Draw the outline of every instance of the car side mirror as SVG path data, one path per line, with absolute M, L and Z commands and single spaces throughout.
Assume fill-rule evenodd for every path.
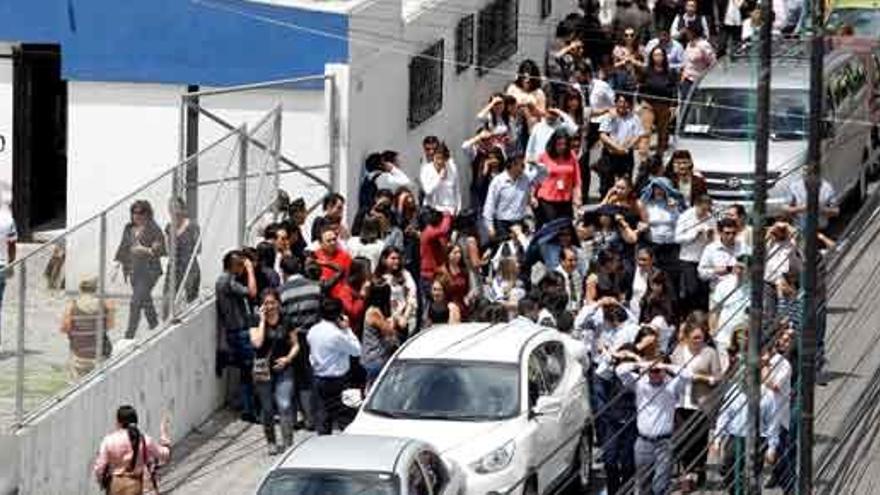
M 562 403 L 561 399 L 547 396 L 542 396 L 537 399 L 536 404 L 531 411 L 531 417 L 534 418 L 544 416 L 558 416 L 562 410 Z

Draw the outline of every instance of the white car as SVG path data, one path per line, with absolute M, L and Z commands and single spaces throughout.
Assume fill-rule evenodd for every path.
M 337 435 L 333 436 L 316 436 L 305 440 L 283 455 L 264 477 L 257 490 L 257 495 L 459 495 L 462 487 L 461 472 L 455 465 L 447 466 L 435 450 L 424 442 L 406 438 L 359 435 Z
M 373 386 L 356 418 L 344 433 L 393 435 L 424 440 L 437 448 L 448 462 L 460 466 L 465 474 L 465 493 L 475 495 L 500 494 L 548 494 L 562 488 L 574 478 L 586 490 L 591 483 L 592 427 L 586 386 L 579 354 L 583 351 L 580 343 L 557 331 L 539 326 L 523 318 L 504 324 L 462 324 L 437 327 L 418 334 L 405 343 L 389 361 Z

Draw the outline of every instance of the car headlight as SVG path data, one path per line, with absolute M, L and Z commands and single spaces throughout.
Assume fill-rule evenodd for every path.
M 515 452 L 515 442 L 512 440 L 500 447 L 488 453 L 478 460 L 472 463 L 470 467 L 476 472 L 480 474 L 486 474 L 496 472 L 505 468 L 510 464 Z

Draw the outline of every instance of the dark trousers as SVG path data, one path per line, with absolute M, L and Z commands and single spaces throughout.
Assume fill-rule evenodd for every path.
M 636 425 L 634 404 L 627 404 L 625 399 L 621 401 L 617 394 L 621 391 L 617 379 L 606 380 L 598 377 L 591 373 L 590 378 L 591 405 L 592 410 L 599 413 L 595 420 L 596 432 L 606 475 L 608 495 L 613 495 L 622 489 L 635 475 L 636 469 L 634 448 L 638 434 Z M 631 414 L 621 414 L 621 410 L 632 408 Z M 612 399 L 616 401 L 612 406 L 607 407 Z
M 670 286 L 673 290 L 672 295 L 678 294 L 678 288 L 680 272 L 679 250 L 679 245 L 672 243 L 665 244 L 651 243 L 647 243 L 654 254 L 654 262 L 655 266 L 666 273 L 668 282 Z
M 747 466 L 747 460 L 746 441 L 745 437 L 729 437 L 723 450 L 721 475 L 722 473 L 723 483 L 729 494 L 734 495 L 741 495 L 747 492 L 748 477 L 746 472 Z M 756 472 L 752 475 L 760 479 L 763 468 L 763 463 L 760 462 L 755 466 Z M 761 452 L 762 459 L 765 447 L 766 447 L 764 439 L 762 439 Z
M 342 431 L 354 418 L 354 410 L 349 408 L 342 403 L 342 393 L 346 386 L 346 377 L 317 377 L 313 379 L 316 420 L 315 424 L 316 432 L 320 435 L 331 435 L 335 423 Z
M 698 262 L 679 261 L 679 267 L 680 271 L 678 289 L 679 307 L 679 314 L 683 319 L 694 310 L 708 311 L 709 293 L 709 287 L 707 283 L 698 277 Z
M 600 198 L 604 198 L 613 185 L 616 179 L 624 176 L 631 177 L 634 165 L 634 156 L 632 151 L 624 155 L 614 155 L 603 150 L 598 169 L 600 184 Z
M 698 485 L 702 486 L 705 481 L 710 427 L 710 421 L 708 417 L 703 411 L 680 408 L 676 410 L 675 418 L 676 422 L 676 441 L 675 449 L 676 457 L 680 462 L 682 474 L 693 473 L 697 475 Z
M 154 329 L 158 324 L 158 314 L 152 298 L 152 291 L 158 280 L 160 275 L 153 273 L 148 273 L 144 274 L 132 274 L 131 278 L 132 290 L 133 290 L 130 303 L 128 326 L 127 330 L 124 338 L 133 339 L 140 321 L 141 312 L 143 312 L 147 320 L 150 329 Z
M 742 26 L 721 25 L 720 29 L 720 33 L 718 45 L 718 57 L 724 56 L 728 51 L 732 51 L 740 44 L 742 37 Z
M 797 454 L 797 445 L 793 440 L 790 432 L 795 430 L 784 427 L 780 428 L 777 460 L 772 469 L 772 476 L 777 485 L 787 494 L 794 493 L 795 489 L 795 470 Z
M 536 214 L 536 218 L 538 225 L 542 225 L 553 220 L 564 217 L 573 218 L 573 209 L 571 201 L 547 201 L 543 199 L 538 199 L 538 208 Z
M 250 415 L 255 415 L 254 392 L 254 388 L 252 376 L 254 355 L 254 350 L 250 340 L 250 336 L 248 327 L 243 329 L 226 331 L 226 339 L 230 354 L 231 365 L 239 369 L 239 400 L 243 414 Z

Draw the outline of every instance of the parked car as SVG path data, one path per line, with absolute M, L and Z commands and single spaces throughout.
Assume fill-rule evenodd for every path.
M 719 207 L 733 202 L 751 207 L 754 183 L 756 62 L 748 46 L 740 54 L 717 64 L 694 86 L 681 110 L 673 147 L 690 151 L 696 168 L 706 179 L 709 192 Z M 870 59 L 852 49 L 839 49 L 826 54 L 824 62 L 824 113 L 821 127 L 822 175 L 840 196 L 864 197 L 867 191 L 868 175 L 879 143 L 872 141 L 873 70 Z M 780 214 L 789 201 L 788 186 L 803 176 L 806 162 L 809 103 L 809 71 L 808 43 L 796 40 L 775 42 L 770 101 L 770 138 L 768 158 L 768 215 Z
M 591 483 L 592 427 L 587 391 L 581 360 L 582 346 L 569 336 L 522 319 L 498 325 L 475 323 L 436 327 L 416 335 L 405 343 L 390 360 L 374 384 L 355 420 L 345 433 L 397 435 L 421 439 L 435 446 L 448 461 L 462 467 L 467 494 L 549 494 L 576 480 L 586 490 Z
M 312 436 L 285 453 L 264 477 L 257 491 L 257 495 L 459 495 L 462 486 L 461 471 L 454 465 L 446 465 L 435 449 L 423 442 L 407 438 L 361 435 Z

